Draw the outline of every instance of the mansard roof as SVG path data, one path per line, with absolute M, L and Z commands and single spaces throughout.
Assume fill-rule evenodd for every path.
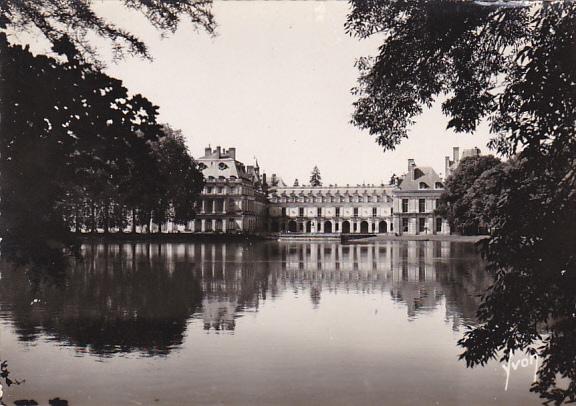
M 443 188 L 442 180 L 432 167 L 424 167 L 418 166 L 413 168 L 412 172 L 403 175 L 400 179 L 398 185 L 399 189 L 403 191 L 407 191 L 427 189 L 438 189 L 436 184 L 441 184 Z M 425 184 L 425 188 L 421 186 Z

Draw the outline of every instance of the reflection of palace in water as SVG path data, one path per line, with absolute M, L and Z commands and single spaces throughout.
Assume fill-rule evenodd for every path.
M 387 242 L 368 244 L 344 244 L 327 242 L 264 242 L 252 244 L 205 243 L 157 244 L 135 243 L 88 245 L 83 248 L 84 260 L 68 271 L 66 284 L 62 286 L 46 285 L 32 288 L 23 272 L 10 272 L 1 269 L 0 298 L 0 318 L 10 320 L 21 340 L 34 341 L 42 336 L 47 336 L 69 345 L 101 354 L 136 351 L 151 355 L 164 355 L 182 344 L 186 329 L 200 325 L 208 332 L 229 332 L 239 328 L 238 318 L 249 312 L 257 312 L 264 302 L 297 292 L 315 308 L 322 306 L 322 296 L 336 291 L 352 294 L 383 294 L 407 309 L 408 318 L 445 304 L 447 317 L 455 326 L 473 321 L 479 299 L 477 295 L 487 287 L 490 281 L 472 245 L 437 241 Z
M 343 290 L 368 293 L 389 292 L 394 301 L 405 304 L 410 318 L 418 312 L 437 307 L 442 299 L 446 298 L 447 317 L 473 319 L 478 302 L 474 294 L 483 292 L 489 281 L 476 255 L 470 256 L 474 249 L 471 245 L 462 253 L 463 246 L 444 241 L 423 241 L 397 242 L 388 241 L 370 244 L 355 244 L 345 245 L 334 242 L 280 243 L 268 243 L 253 245 L 199 244 L 186 254 L 195 258 L 204 294 L 203 305 L 203 316 L 205 328 L 227 329 L 234 328 L 233 310 L 258 309 L 259 301 L 268 295 L 273 298 L 285 291 L 308 290 L 313 304 L 318 307 L 323 291 Z

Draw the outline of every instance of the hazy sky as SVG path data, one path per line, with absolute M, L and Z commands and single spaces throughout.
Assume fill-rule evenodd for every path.
M 122 26 L 137 33 L 148 43 L 154 62 L 131 57 L 107 67 L 108 73 L 123 80 L 132 93 L 141 93 L 160 106 L 160 120 L 184 131 L 193 156 L 201 156 L 205 146 L 236 147 L 239 159 L 250 165 L 255 156 L 264 172 L 278 174 L 291 184 L 295 178 L 306 184 L 314 164 L 320 168 L 324 183 L 350 184 L 387 182 L 391 174 L 405 172 L 407 158 L 415 158 L 417 164 L 435 167 L 438 172 L 444 172 L 444 155 L 451 155 L 452 145 L 466 148 L 477 146 L 486 152 L 486 143 L 489 137 L 485 127 L 475 135 L 454 134 L 445 130 L 447 120 L 437 107 L 423 114 L 411 131 L 411 136 L 393 152 L 384 152 L 367 133 L 359 130 L 350 124 L 354 97 L 349 93 L 358 75 L 354 63 L 359 56 L 374 54 L 379 43 L 376 39 L 360 41 L 346 35 L 343 26 L 349 4 L 340 1 L 318 2 L 275 1 L 271 2 L 215 2 L 214 11 L 218 25 L 216 38 L 193 30 L 190 24 L 183 24 L 175 34 L 163 39 L 139 14 L 127 12 L 114 1 L 101 1 L 98 10 Z

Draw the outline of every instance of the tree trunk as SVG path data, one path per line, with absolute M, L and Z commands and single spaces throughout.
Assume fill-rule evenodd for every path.
M 136 210 L 134 209 L 132 209 L 132 224 L 131 231 L 134 235 L 136 232 Z
M 81 232 L 80 227 L 80 217 L 79 213 L 80 211 L 77 205 L 75 207 L 75 231 L 78 235 Z
M 109 233 L 109 207 L 108 203 L 105 203 L 104 208 L 104 233 L 107 234 Z
M 96 233 L 96 208 L 94 203 L 92 200 L 91 205 L 91 231 L 92 233 Z

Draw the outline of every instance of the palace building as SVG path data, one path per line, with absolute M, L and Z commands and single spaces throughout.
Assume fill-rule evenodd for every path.
M 398 234 L 449 234 L 450 230 L 449 225 L 446 219 L 434 214 L 439 198 L 444 190 L 444 186 L 441 177 L 430 167 L 418 167 L 413 159 L 408 159 L 408 172 L 399 179 L 393 192 L 394 200 L 394 216 L 395 228 Z
M 259 166 L 246 166 L 236 159 L 236 148 L 223 149 L 207 147 L 203 157 L 196 159 L 205 178 L 205 186 L 200 198 L 197 218 L 188 225 L 187 231 L 207 233 L 254 233 L 269 232 L 273 233 L 332 234 L 450 234 L 447 221 L 434 213 L 444 186 L 441 178 L 431 167 L 418 167 L 412 158 L 408 160 L 408 172 L 395 180 L 393 184 L 332 185 L 315 187 L 309 186 L 287 186 L 277 175 L 272 176 L 269 190 L 265 174 L 261 175 Z
M 319 187 L 303 186 L 277 188 L 269 195 L 269 216 L 270 232 L 333 233 L 385 233 L 393 230 L 393 198 L 392 194 L 393 186 L 378 185 L 366 185 L 346 186 L 331 185 Z
M 266 180 L 261 177 L 258 163 L 254 166 L 246 166 L 236 159 L 236 148 L 222 149 L 218 146 L 214 149 L 206 147 L 204 156 L 196 159 L 205 179 L 205 185 L 199 200 L 197 217 L 189 226 L 189 230 L 194 232 L 253 233 L 265 230 L 267 211 L 267 198 L 263 186 Z

